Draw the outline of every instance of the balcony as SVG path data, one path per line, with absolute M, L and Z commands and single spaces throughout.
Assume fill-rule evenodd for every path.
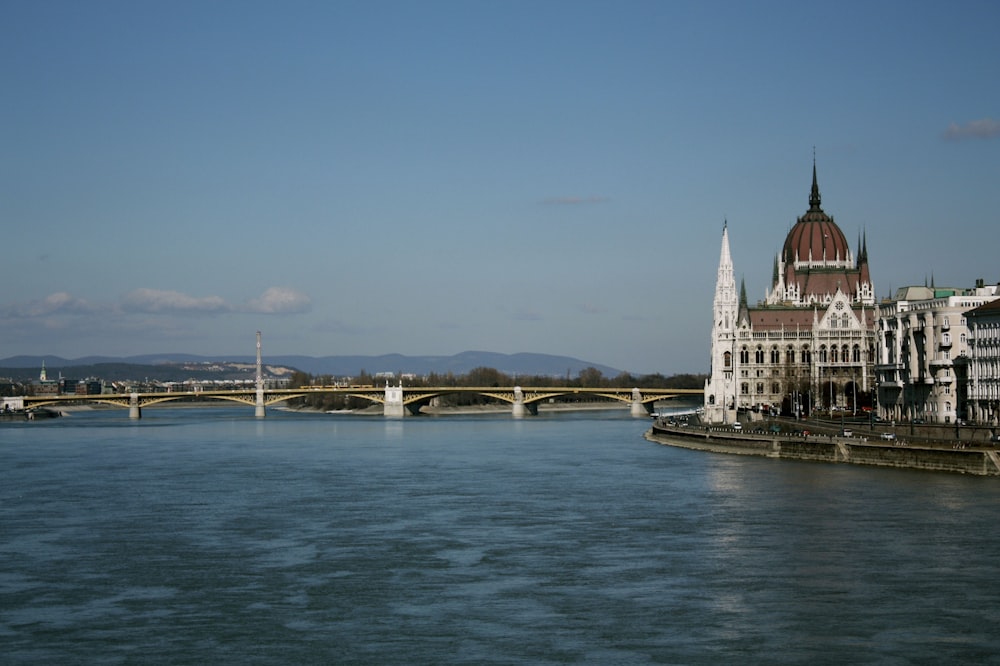
M 952 347 L 952 336 L 948 333 L 943 333 L 940 338 L 939 343 L 940 347 L 944 348 L 945 347 Z

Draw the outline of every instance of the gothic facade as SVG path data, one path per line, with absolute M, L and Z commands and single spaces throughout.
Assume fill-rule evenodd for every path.
M 705 386 L 705 420 L 716 423 L 733 422 L 742 409 L 804 416 L 817 410 L 863 411 L 871 408 L 875 344 L 876 301 L 874 287 L 870 277 L 866 239 L 859 237 L 857 253 L 852 252 L 845 236 L 832 217 L 823 212 L 814 161 L 808 209 L 788 233 L 779 253 L 774 258 L 772 284 L 763 301 L 749 306 L 743 284 L 737 293 L 727 222 L 724 226 L 714 301 L 711 340 L 711 370 Z

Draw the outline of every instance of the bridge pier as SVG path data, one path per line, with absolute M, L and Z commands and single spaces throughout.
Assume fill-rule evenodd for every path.
M 129 419 L 141 419 L 141 409 L 137 393 L 134 392 L 130 394 L 129 411 Z
M 514 395 L 515 399 L 512 406 L 512 416 L 516 419 L 524 418 L 527 412 L 527 409 L 524 403 L 524 399 L 523 392 L 520 386 L 514 386 Z
M 391 386 L 386 381 L 385 392 L 384 409 L 383 413 L 385 417 L 396 418 L 403 418 L 405 414 L 405 410 L 403 400 L 403 388 L 401 382 L 396 386 Z
M 633 388 L 632 392 L 631 413 L 631 417 L 644 418 L 649 416 L 649 413 L 642 401 L 642 396 L 640 390 L 637 388 Z
M 256 391 L 255 414 L 256 418 L 264 418 L 266 414 L 264 396 L 264 390 L 259 385 Z

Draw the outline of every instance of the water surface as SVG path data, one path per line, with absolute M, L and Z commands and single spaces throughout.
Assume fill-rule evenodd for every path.
M 79 413 L 53 422 L 5 425 L 0 431 L 0 649 L 5 663 L 463 663 L 529 664 L 888 663 L 996 662 L 1000 651 L 997 511 L 1000 493 L 998 479 L 721 455 L 655 445 L 641 438 L 649 423 L 615 412 L 544 415 L 515 421 L 506 415 L 389 420 L 371 417 L 290 414 L 272 410 L 260 421 L 248 409 L 173 409 L 146 410 L 138 423 L 118 411 Z

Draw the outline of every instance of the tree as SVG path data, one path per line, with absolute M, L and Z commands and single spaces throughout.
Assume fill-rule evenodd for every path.
M 604 384 L 604 376 L 600 371 L 592 367 L 588 367 L 579 372 L 578 379 L 579 383 L 582 388 L 601 388 Z

